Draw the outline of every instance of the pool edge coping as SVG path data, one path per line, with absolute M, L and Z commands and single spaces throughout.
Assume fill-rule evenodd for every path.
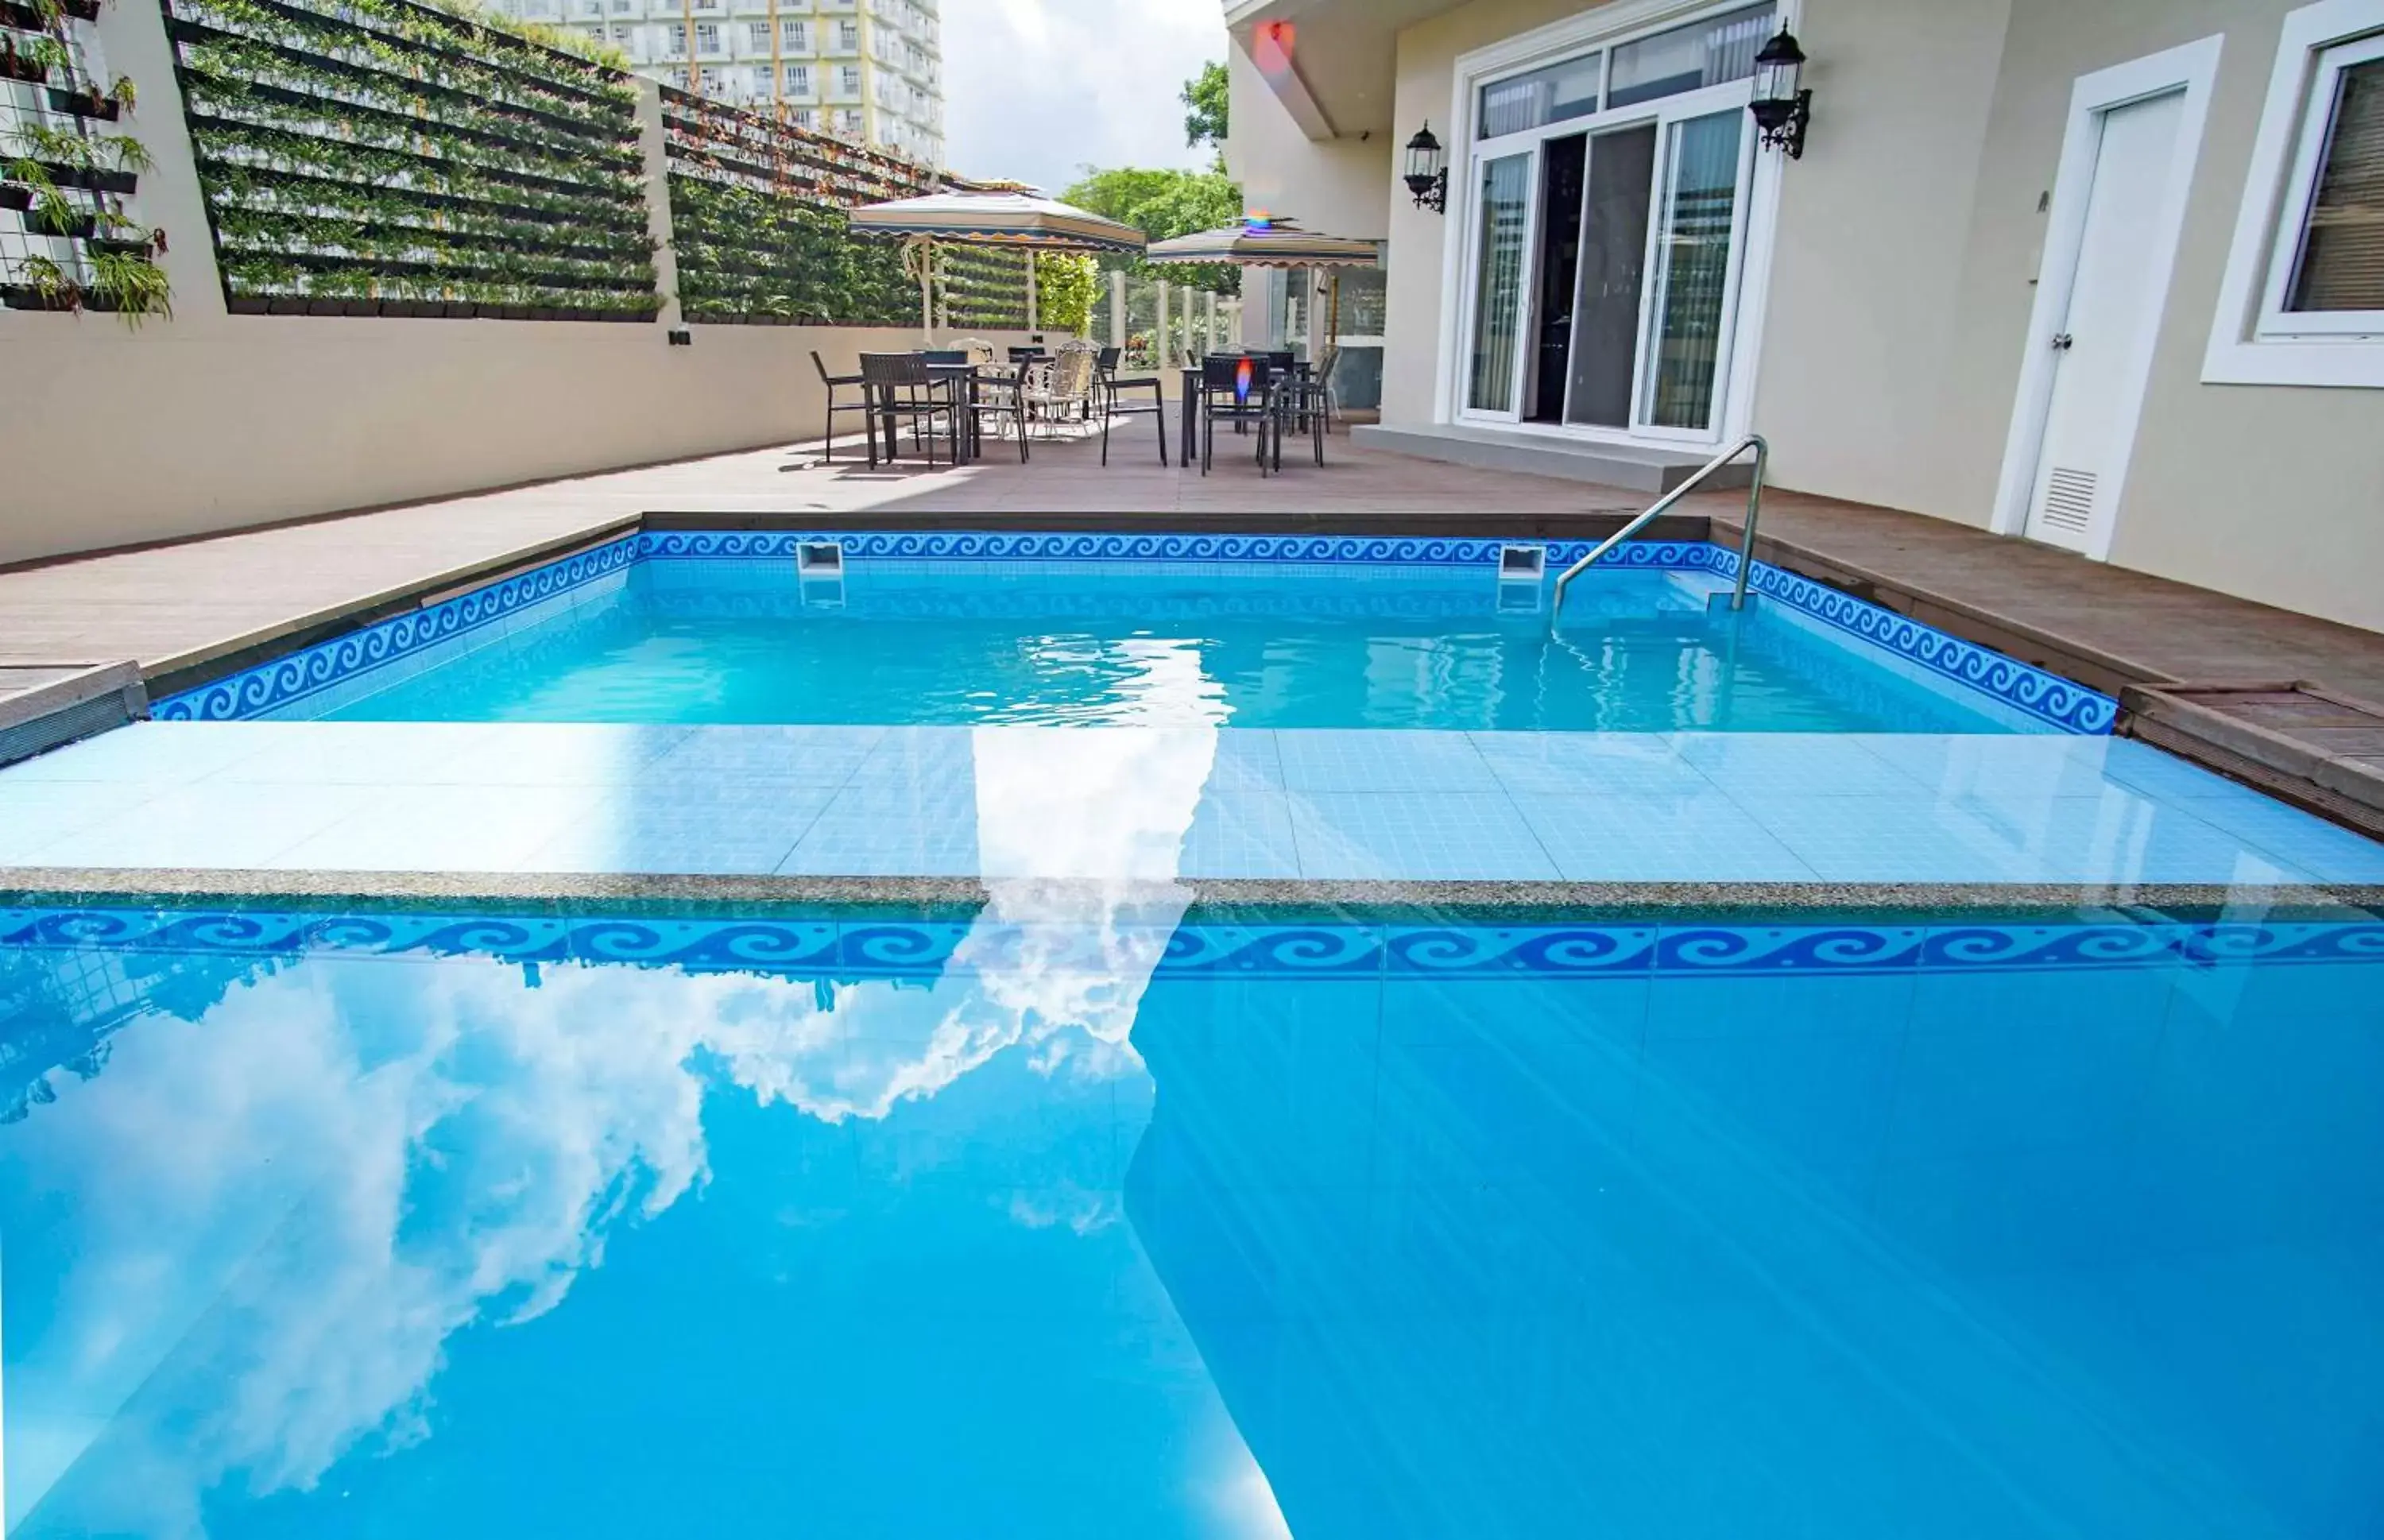
M 1409 911 L 1447 918 L 1509 919 L 1536 912 L 1611 916 L 1784 916 L 1914 914 L 2028 915 L 2233 913 L 2249 911 L 2269 919 L 2282 912 L 2343 921 L 2384 918 L 2384 884 L 2303 885 L 1731 882 L 1396 881 L 1212 878 L 1134 882 L 1086 879 L 875 876 L 734 876 L 645 874 L 270 871 L 238 869 L 0 867 L 0 907 L 27 907 L 56 900 L 139 907 L 205 902 L 272 906 L 281 902 L 634 907 L 709 905 L 745 911 L 778 908 L 973 908 L 1024 894 L 1048 903 L 1057 918 L 1178 899 L 1201 914 L 1274 911 Z

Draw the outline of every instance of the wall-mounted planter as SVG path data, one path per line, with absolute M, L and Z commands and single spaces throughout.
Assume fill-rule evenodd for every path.
M 227 297 L 227 306 L 229 313 L 236 315 L 262 315 L 270 312 L 270 297 L 260 295 L 232 295 Z
M 12 184 L 0 185 L 0 209 L 22 213 L 31 209 L 33 200 L 32 190 L 29 187 Z
M 129 195 L 137 192 L 138 175 L 132 172 L 76 167 L 64 164 L 43 162 L 43 168 L 56 186 Z
M 119 118 L 122 105 L 115 98 L 104 94 L 95 88 L 83 91 L 73 91 L 50 88 L 46 92 L 52 110 L 83 118 L 112 122 Z
M 152 255 L 152 242 L 149 239 L 132 240 L 95 238 L 85 239 L 86 249 L 95 255 L 146 258 Z
M 96 21 L 100 14 L 102 0 L 61 0 L 60 8 L 65 15 L 86 21 Z
M 0 54 L 0 81 L 17 81 L 37 85 L 44 83 L 48 77 L 48 67 L 10 50 Z
M 9 309 L 62 313 L 82 311 L 106 314 L 118 312 L 119 306 L 113 298 L 85 291 L 72 295 L 48 292 L 32 285 L 0 285 L 0 304 Z
M 28 233 L 73 240 L 83 240 L 93 235 L 95 227 L 94 217 L 89 214 L 76 215 L 61 221 L 54 217 L 46 211 L 38 209 L 27 213 L 23 223 Z

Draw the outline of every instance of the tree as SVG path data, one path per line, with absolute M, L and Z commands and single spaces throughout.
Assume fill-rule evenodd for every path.
M 1220 173 L 1132 168 L 1099 169 L 1087 168 L 1086 176 L 1062 194 L 1062 201 L 1132 226 L 1154 242 L 1233 224 L 1243 217 L 1242 192 L 1237 183 Z M 1231 267 L 1206 265 L 1171 268 L 1165 276 L 1173 281 L 1223 292 L 1238 292 L 1239 278 Z
M 1199 74 L 1185 83 L 1179 96 L 1188 109 L 1185 121 L 1187 143 L 1195 148 L 1205 143 L 1221 151 L 1227 136 L 1229 115 L 1229 91 L 1227 68 L 1222 61 L 1206 64 Z

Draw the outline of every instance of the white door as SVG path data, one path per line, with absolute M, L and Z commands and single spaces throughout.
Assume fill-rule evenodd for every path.
M 2105 548 L 2115 500 L 2108 492 L 2124 463 L 2144 376 L 2144 354 L 2158 325 L 2165 288 L 2145 279 L 2158 266 L 2159 249 L 2187 100 L 2181 89 L 2098 113 L 2099 141 L 2068 301 L 2052 336 L 2034 339 L 2034 344 L 2056 349 L 2055 377 L 2026 526 L 2028 537 L 2082 553 Z

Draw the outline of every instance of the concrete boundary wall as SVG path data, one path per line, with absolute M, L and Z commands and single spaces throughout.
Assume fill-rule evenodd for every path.
M 292 518 L 467 493 L 528 481 L 819 438 L 826 402 L 810 354 L 816 348 L 833 373 L 855 373 L 860 353 L 920 347 L 916 328 L 694 326 L 689 347 L 668 345 L 677 317 L 667 248 L 657 265 L 667 303 L 653 324 L 228 315 L 163 22 L 155 0 L 114 0 L 98 24 L 110 66 L 135 79 L 140 106 L 125 122 L 155 158 L 130 208 L 142 224 L 164 228 L 175 316 L 130 329 L 116 317 L 0 311 L 0 564 L 224 531 Z M 655 88 L 641 81 L 656 238 L 668 240 L 667 197 L 659 195 L 660 112 Z M 997 345 L 1025 341 L 1024 334 L 987 334 Z

